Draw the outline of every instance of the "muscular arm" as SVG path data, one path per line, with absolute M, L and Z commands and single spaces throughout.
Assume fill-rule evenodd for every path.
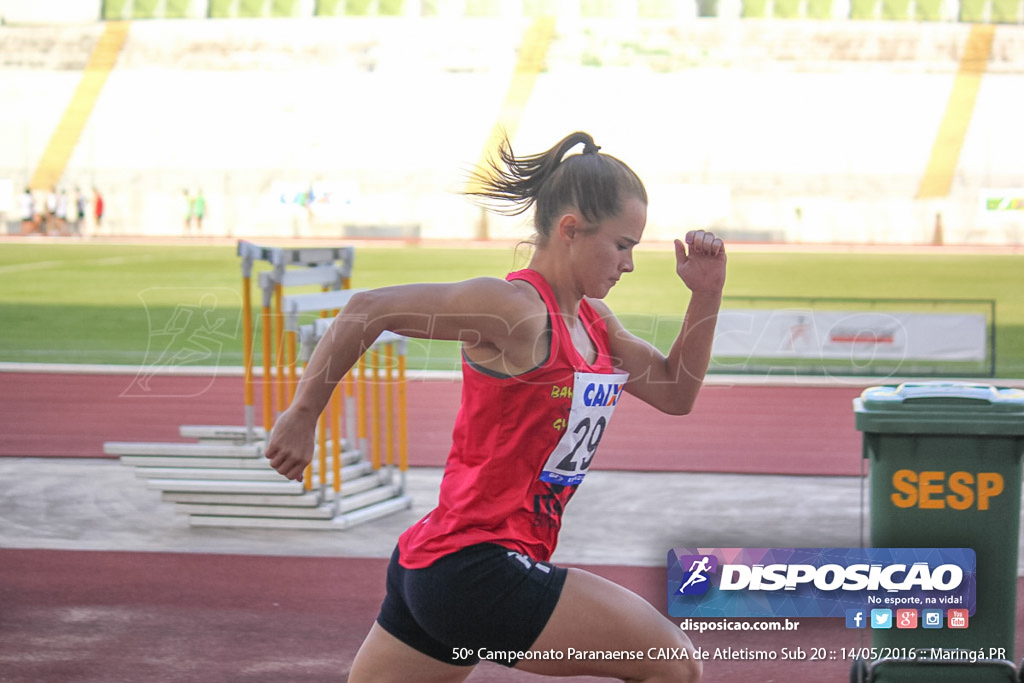
M 698 231 L 687 234 L 687 245 L 676 241 L 677 272 L 684 283 L 692 292 L 682 326 L 667 355 L 662 353 L 651 344 L 628 332 L 606 307 L 601 308 L 607 320 L 612 352 L 622 368 L 631 375 L 625 390 L 664 412 L 679 415 L 691 412 L 709 364 L 725 277 L 725 252 L 721 240 L 710 233 Z
M 354 295 L 317 345 L 298 384 L 292 404 L 277 420 L 266 451 L 271 466 L 290 479 L 300 479 L 312 455 L 316 420 L 328 401 L 334 388 L 382 332 L 389 331 L 412 337 L 461 341 L 484 357 L 493 357 L 509 368 L 521 363 L 528 366 L 529 341 L 535 322 L 542 325 L 544 316 L 537 317 L 538 298 L 526 295 L 519 286 L 493 278 L 479 278 L 458 283 L 402 285 L 376 289 Z

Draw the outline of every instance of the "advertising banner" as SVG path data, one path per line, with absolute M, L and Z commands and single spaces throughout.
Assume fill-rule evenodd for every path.
M 717 357 L 839 359 L 855 360 L 872 359 L 900 360 L 985 361 L 988 341 L 987 322 L 984 314 L 949 314 L 939 313 L 729 309 L 720 312 L 712 354 Z

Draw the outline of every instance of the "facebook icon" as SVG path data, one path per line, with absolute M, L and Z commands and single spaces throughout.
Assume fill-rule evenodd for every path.
M 846 612 L 846 627 L 849 628 L 862 629 L 866 628 L 866 622 L 865 611 L 862 609 L 848 609 Z

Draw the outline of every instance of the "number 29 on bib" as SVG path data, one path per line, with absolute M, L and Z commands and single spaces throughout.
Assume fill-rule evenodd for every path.
M 583 479 L 590 466 L 611 415 L 623 392 L 629 374 L 613 374 L 576 372 L 574 378 L 571 409 L 566 429 L 545 464 L 540 477 L 541 481 L 568 486 L 578 485 Z

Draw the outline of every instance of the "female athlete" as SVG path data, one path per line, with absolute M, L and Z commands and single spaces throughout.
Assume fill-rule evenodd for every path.
M 527 268 L 500 278 L 479 278 L 457 283 L 400 285 L 355 294 L 313 353 L 290 408 L 277 421 L 265 454 L 277 472 L 297 481 L 312 457 L 316 421 L 337 383 L 385 329 L 412 337 L 462 341 L 463 391 L 437 507 L 400 537 L 387 572 L 386 596 L 375 624 L 354 659 L 349 682 L 455 682 L 464 680 L 481 658 L 545 676 L 591 675 L 652 683 L 698 681 L 702 665 L 693 657 L 662 661 L 628 655 L 657 648 L 693 649 L 687 636 L 638 595 L 588 572 L 550 564 L 564 508 L 585 475 L 619 396 L 626 392 L 669 414 L 684 415 L 692 409 L 707 368 L 725 277 L 726 256 L 722 241 L 709 232 L 693 231 L 675 242 L 676 272 L 690 293 L 682 328 L 667 355 L 625 330 L 602 300 L 623 275 L 633 270 L 633 248 L 640 242 L 646 221 L 647 197 L 643 183 L 625 163 L 600 151 L 588 133 L 573 133 L 542 154 L 516 158 L 506 139 L 497 162 L 477 176 L 483 188 L 471 193 L 487 206 L 512 215 L 534 208 L 535 248 Z M 582 153 L 566 154 L 582 143 Z

